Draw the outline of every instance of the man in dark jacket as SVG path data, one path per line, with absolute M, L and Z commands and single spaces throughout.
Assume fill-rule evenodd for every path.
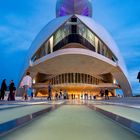
M 4 79 L 1 85 L 1 89 L 0 100 L 4 100 L 5 92 L 7 90 L 6 79 Z
M 109 92 L 107 88 L 105 90 L 105 100 L 109 100 Z
M 139 81 L 140 83 L 140 73 L 139 71 L 137 78 Z

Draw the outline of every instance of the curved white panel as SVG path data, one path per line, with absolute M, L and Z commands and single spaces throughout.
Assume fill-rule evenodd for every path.
M 20 78 L 22 77 L 24 73 L 30 66 L 30 60 L 31 58 L 42 45 L 43 43 L 51 37 L 54 32 L 68 20 L 74 15 L 69 15 L 71 16 L 65 16 L 57 18 L 48 23 L 41 31 L 35 39 L 32 44 L 29 50 L 28 56 L 27 58 L 25 67 L 22 74 Z M 112 38 L 104 28 L 98 24 L 91 18 L 79 15 L 76 15 L 77 17 L 78 18 L 90 29 L 105 43 L 116 56 L 118 59 L 118 65 L 123 72 L 127 79 L 129 78 L 127 76 L 127 71 L 124 63 L 116 44 Z M 130 86 L 130 84 L 129 80 L 128 80 L 129 84 Z

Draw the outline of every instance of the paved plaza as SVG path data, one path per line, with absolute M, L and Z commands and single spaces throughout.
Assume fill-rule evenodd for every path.
M 46 137 L 53 140 L 62 139 L 71 139 L 72 136 L 74 140 L 85 140 L 86 136 L 90 140 L 94 138 L 102 139 L 104 137 L 105 140 L 118 140 L 117 136 L 119 132 L 119 139 L 122 140 L 125 136 L 129 140 L 137 140 L 140 138 L 139 135 L 140 133 L 136 132 L 130 128 L 127 128 L 121 124 L 117 122 L 117 120 L 113 121 L 111 116 L 115 116 L 119 119 L 121 116 L 126 123 L 126 124 L 135 122 L 137 127 L 140 127 L 140 103 L 139 98 L 125 98 L 121 99 L 115 98 L 108 100 L 110 101 L 100 100 L 68 100 L 48 101 L 44 98 L 35 98 L 32 100 L 24 101 L 19 97 L 17 97 L 16 100 L 11 102 L 7 101 L 0 101 L 0 140 L 14 140 L 31 139 L 38 140 L 40 136 L 44 140 Z M 87 106 L 92 106 L 106 112 L 106 113 L 110 112 L 110 116 L 106 115 L 100 111 L 92 109 Z M 26 133 L 26 135 L 23 134 Z M 52 134 L 55 133 L 55 135 Z M 102 135 L 99 134 L 102 133 Z

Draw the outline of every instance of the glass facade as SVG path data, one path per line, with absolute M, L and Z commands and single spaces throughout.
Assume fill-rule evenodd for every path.
M 32 58 L 32 60 L 33 62 L 40 58 L 44 56 L 60 49 L 63 49 L 64 46 L 71 43 L 77 43 L 81 44 L 87 49 L 89 49 L 112 60 L 112 61 L 116 62 L 117 60 L 116 56 L 115 56 L 102 40 L 98 37 L 79 20 L 77 18 L 73 18 L 67 22 L 59 28 L 49 40 L 45 42 L 35 54 Z
M 103 81 L 96 78 L 90 75 L 79 73 L 67 73 L 59 75 L 58 75 L 49 80 L 50 83 L 51 81 L 52 85 L 63 84 L 68 84 L 72 83 L 70 84 L 74 83 L 89 84 L 98 85 L 99 83 L 103 83 Z

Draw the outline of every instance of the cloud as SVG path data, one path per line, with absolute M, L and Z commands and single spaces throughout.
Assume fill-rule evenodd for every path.
M 26 22 L 25 20 L 18 17 L 19 16 L 11 15 L 7 15 L 5 18 L 7 22 L 6 24 L 1 24 L 0 27 L 0 38 L 1 42 L 0 43 L 2 48 L 4 45 L 4 50 L 5 52 L 9 52 L 12 53 L 13 51 L 22 50 L 26 50 L 28 49 L 30 44 L 32 40 L 35 35 L 34 36 L 34 32 L 31 31 L 28 27 L 28 25 L 26 28 Z
M 137 78 L 137 77 L 139 70 L 135 68 L 131 68 L 133 69 L 129 70 L 129 78 L 131 82 L 133 91 L 133 94 L 140 94 L 140 84 Z
M 31 13 L 25 17 L 18 14 L 18 12 L 16 13 L 10 12 L 12 13 L 7 13 L 5 14 L 0 22 L 0 37 L 1 43 L 0 41 L 0 46 L 5 53 L 11 53 L 15 51 L 24 50 L 28 50 L 33 40 L 42 28 L 54 17 L 55 11 L 54 9 L 52 10 L 52 7 L 47 6 L 56 2 L 56 0 L 51 1 L 42 0 L 40 1 L 34 0 L 36 4 L 31 6 L 29 1 L 28 4 L 26 0 L 26 5 L 30 5 L 29 7 L 32 9 L 34 14 L 31 14 Z M 51 14 L 46 11 L 51 11 L 51 10 L 54 11 L 52 14 Z M 47 7 L 47 10 L 46 8 Z
M 124 47 L 133 46 L 133 47 L 137 45 L 140 45 L 140 26 L 138 25 L 134 25 L 132 26 L 133 25 L 125 27 L 124 27 L 119 30 L 115 32 L 114 36 L 117 41 L 117 43 L 118 41 L 120 45 Z
M 93 11 L 94 19 L 99 23 L 104 26 L 111 35 L 116 42 L 124 59 L 128 69 L 129 78 L 132 84 L 134 94 L 135 93 L 140 93 L 140 84 L 137 79 L 137 74 L 140 69 L 140 19 L 139 21 L 140 13 L 140 9 L 139 4 L 140 6 L 140 1 L 135 1 L 135 4 L 133 0 L 122 0 L 124 1 L 118 0 L 106 0 L 108 1 L 102 0 L 94 0 L 93 3 Z
M 132 82 L 138 82 L 137 76 L 139 71 L 138 69 L 132 69 L 129 71 L 130 79 Z
M 3 69 L 0 70 L 0 74 L 5 75 L 3 76 L 9 75 L 6 77 L 12 77 L 11 74 L 10 67 L 14 66 L 12 69 L 12 75 L 16 75 L 16 79 L 18 76 L 17 71 L 22 67 L 22 63 L 25 56 L 30 45 L 36 36 L 39 32 L 49 21 L 55 17 L 55 8 L 56 0 L 33 0 L 31 1 L 27 0 L 23 1 L 15 0 L 7 0 L 2 2 L 1 1 L 0 10 L 0 48 L 1 50 L 0 57 L 2 61 L 0 63 L 3 64 Z M 140 65 L 139 61 L 140 59 L 140 26 L 139 28 L 140 22 L 139 18 L 140 10 L 139 6 L 140 2 L 137 0 L 134 4 L 134 0 L 106 0 L 108 1 L 102 0 L 93 0 L 93 18 L 99 23 L 104 26 L 114 39 L 117 43 L 119 47 L 127 65 L 130 79 L 131 80 L 134 92 L 138 92 L 138 82 L 136 78 L 138 70 L 140 69 Z M 9 62 L 9 57 L 11 59 Z M 21 62 L 16 62 L 17 60 Z
M 27 54 L 28 49 L 30 45 L 36 36 L 43 27 L 53 18 L 54 18 L 55 10 L 50 5 L 56 2 L 55 0 L 49 1 L 43 0 L 37 1 L 39 0 L 28 1 L 24 2 L 26 3 L 25 7 L 20 3 L 20 7 L 21 5 L 24 7 L 18 8 L 13 8 L 12 3 L 13 5 L 17 4 L 16 7 L 18 7 L 19 5 L 15 2 L 18 0 L 14 0 L 14 4 L 12 0 L 8 0 L 9 2 L 4 3 L 2 2 L 0 6 L 0 19 L 1 17 L 0 24 L 0 51 L 1 49 L 0 56 L 0 64 L 2 67 L 2 69 L 0 69 L 0 80 L 4 79 L 2 78 L 7 78 L 9 82 L 10 79 L 14 79 L 17 84 L 22 68 L 23 70 L 24 60 Z M 7 9 L 3 9 L 2 5 L 4 5 L 7 4 Z M 52 11 L 51 14 L 47 11 Z

